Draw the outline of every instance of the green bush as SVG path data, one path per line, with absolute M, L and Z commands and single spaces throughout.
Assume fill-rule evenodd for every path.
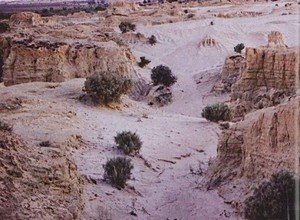
M 296 181 L 292 174 L 286 171 L 280 171 L 280 172 L 273 174 L 270 180 L 262 183 L 259 187 L 255 189 L 253 195 L 249 197 L 245 200 L 245 218 L 252 220 L 295 220 L 295 183 Z
M 113 102 L 119 102 L 120 100 L 121 95 L 127 93 L 130 89 L 132 85 L 132 84 L 131 80 L 116 73 L 113 73 L 104 72 L 96 74 L 95 74 L 87 78 L 84 84 L 84 89 L 87 94 L 92 100 L 95 104 L 107 104 Z
M 151 61 L 147 59 L 143 56 L 139 58 L 141 59 L 139 60 L 141 60 L 138 64 L 141 68 L 145 67 L 145 66 L 151 62 Z
M 234 48 L 234 51 L 238 53 L 241 53 L 242 51 L 245 47 L 243 43 L 239 43 L 241 44 L 237 44 Z
M 202 110 L 202 117 L 206 118 L 206 119 L 214 122 L 223 121 L 229 121 L 231 118 L 231 113 L 230 109 L 226 104 L 222 103 L 218 103 L 213 105 L 207 106 Z
M 136 25 L 129 22 L 122 22 L 119 24 L 119 28 L 123 34 L 124 33 L 131 31 L 135 31 L 136 29 Z
M 151 35 L 148 39 L 149 44 L 151 45 L 155 45 L 157 42 L 157 38 L 153 35 Z
M 177 77 L 174 75 L 169 67 L 162 65 L 158 65 L 160 66 L 157 66 L 152 69 L 151 78 L 155 86 L 158 85 L 163 85 L 168 87 L 173 85 L 173 84 L 177 82 Z
M 0 130 L 5 131 L 9 131 L 10 133 L 13 129 L 12 125 L 9 124 L 1 120 L 0 121 Z
M 108 160 L 104 166 L 103 166 L 105 171 L 104 174 L 104 180 L 108 179 L 112 185 L 113 186 L 119 189 L 121 189 L 125 187 L 126 183 L 126 181 L 130 179 L 131 175 L 131 170 L 133 169 L 133 165 L 131 164 L 131 160 L 124 157 L 119 157 Z
M 129 131 L 123 131 L 125 132 L 118 133 L 116 137 L 115 138 L 115 142 L 117 145 L 118 149 L 120 149 L 126 154 L 134 154 L 138 153 L 142 145 L 142 143 L 138 135 Z
M 1 22 L 0 23 L 0 33 L 3 33 L 7 31 L 10 27 L 7 23 Z

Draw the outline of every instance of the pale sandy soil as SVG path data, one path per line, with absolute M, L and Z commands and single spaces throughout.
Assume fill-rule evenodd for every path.
M 55 88 L 48 88 L 46 83 L 32 83 L 5 88 L 1 85 L 1 97 L 18 97 L 24 100 L 24 107 L 13 114 L 6 114 L 4 118 L 12 122 L 16 132 L 34 145 L 46 139 L 60 143 L 73 134 L 81 135 L 87 144 L 85 148 L 74 150 L 72 154 L 80 173 L 96 180 L 98 184 L 87 184 L 84 191 L 85 207 L 83 219 L 186 219 L 194 220 L 239 219 L 232 208 L 223 201 L 215 191 L 207 191 L 200 185 L 203 177 L 191 173 L 191 166 L 195 171 L 200 166 L 205 169 L 210 158 L 215 157 L 218 136 L 220 132 L 218 125 L 207 121 L 201 117 L 201 109 L 209 104 L 228 100 L 228 95 L 218 96 L 210 94 L 211 88 L 218 78 L 218 74 L 226 56 L 233 53 L 233 47 L 241 42 L 250 47 L 266 45 L 268 32 L 276 30 L 281 32 L 287 45 L 296 46 L 295 31 L 300 25 L 296 14 L 282 16 L 277 12 L 271 13 L 275 2 L 250 6 L 247 10 L 261 10 L 266 14 L 260 17 L 234 18 L 213 18 L 215 25 L 210 26 L 210 19 L 152 26 L 137 26 L 138 31 L 148 36 L 155 34 L 158 39 L 158 45 L 152 46 L 139 44 L 130 45 L 136 57 L 145 56 L 152 61 L 147 69 L 136 69 L 140 74 L 149 79 L 150 68 L 160 64 L 168 65 L 178 77 L 178 82 L 174 87 L 174 103 L 162 108 L 153 108 L 142 102 L 136 102 L 125 96 L 120 110 L 89 106 L 78 101 L 78 97 L 83 94 L 81 90 L 85 79 L 76 79 L 60 84 Z M 132 178 L 128 183 L 129 187 L 125 190 L 119 191 L 103 181 L 103 166 L 108 158 L 123 155 L 114 147 L 114 137 L 116 133 L 125 130 L 136 131 L 144 142 L 140 154 L 151 164 L 152 169 L 145 165 L 141 158 L 132 158 L 134 166 Z M 210 47 L 199 47 L 199 43 L 207 34 L 217 41 L 218 45 Z M 209 7 L 210 10 L 223 11 L 223 7 Z M 240 10 L 235 7 L 226 6 L 226 10 Z M 137 217 L 129 215 L 132 210 L 136 213 Z M 201 83 L 197 85 L 195 79 L 201 79 Z M 198 13 L 209 8 L 199 8 Z

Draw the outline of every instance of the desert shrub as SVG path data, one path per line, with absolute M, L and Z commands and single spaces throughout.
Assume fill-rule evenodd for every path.
M 151 35 L 148 39 L 149 44 L 151 45 L 155 45 L 157 42 L 157 38 L 153 35 Z
M 84 89 L 87 94 L 92 100 L 95 104 L 107 104 L 113 102 L 119 102 L 120 100 L 121 95 L 127 93 L 130 89 L 132 85 L 132 84 L 131 80 L 125 77 L 121 76 L 116 73 L 112 73 L 105 72 L 101 73 L 95 74 L 87 78 L 84 84 Z
M 142 145 L 142 143 L 138 135 L 129 131 L 123 131 L 125 132 L 118 133 L 115 137 L 115 142 L 117 145 L 118 149 L 120 149 L 126 154 L 133 154 L 138 153 Z
M 241 44 L 237 44 L 234 48 L 234 51 L 238 53 L 241 53 L 242 51 L 245 47 L 243 43 L 239 43 Z
M 119 24 L 119 28 L 123 34 L 124 33 L 131 31 L 135 31 L 136 29 L 136 25 L 129 22 L 122 22 Z
M 259 187 L 255 189 L 252 196 L 248 197 L 245 201 L 245 216 L 247 219 L 254 220 L 295 220 L 295 179 L 292 174 L 286 171 L 280 171 L 280 172 L 273 174 L 270 180 L 262 183 Z
M 126 181 L 130 179 L 131 175 L 131 170 L 133 169 L 133 165 L 131 164 L 131 160 L 124 157 L 119 157 L 108 160 L 104 166 L 103 166 L 105 171 L 104 174 L 104 180 L 108 179 L 112 185 L 113 186 L 119 189 L 121 189 L 125 187 L 126 183 Z
M 39 146 L 44 147 L 50 147 L 51 145 L 50 141 L 43 141 L 39 143 Z
M 139 60 L 141 60 L 138 64 L 141 68 L 145 67 L 145 66 L 151 62 L 151 61 L 147 59 L 143 56 L 139 58 L 141 59 Z
M 187 15 L 187 18 L 191 18 L 196 17 L 194 16 L 196 15 L 191 13 Z
M 5 122 L 0 119 L 0 130 L 4 131 L 8 131 L 11 132 L 13 128 L 12 125 L 9 124 Z
M 223 121 L 229 121 L 231 117 L 231 113 L 230 109 L 226 104 L 222 103 L 219 103 L 208 106 L 206 106 L 202 111 L 202 117 L 206 118 L 206 119 L 214 122 Z
M 152 69 L 151 78 L 153 82 L 154 85 L 160 85 L 160 84 L 168 87 L 173 85 L 173 84 L 177 82 L 177 77 L 174 75 L 169 67 L 162 65 L 158 65 L 160 66 L 157 66 Z
M 10 27 L 7 23 L 1 22 L 0 23 L 0 33 L 3 33 L 7 31 Z

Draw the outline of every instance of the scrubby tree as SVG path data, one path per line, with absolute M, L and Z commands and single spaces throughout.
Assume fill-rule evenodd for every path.
M 138 62 L 138 64 L 142 69 L 144 67 L 151 62 L 151 61 L 145 58 L 145 56 L 141 56 L 143 57 L 140 57 L 140 62 Z
M 169 67 L 162 65 L 158 65 L 160 66 L 157 66 L 152 69 L 151 78 L 154 85 L 163 85 L 168 87 L 173 85 L 173 84 L 177 82 L 177 77 L 174 75 Z
M 245 201 L 245 218 L 252 220 L 295 220 L 295 182 L 300 180 L 295 178 L 294 178 L 292 174 L 287 171 L 281 171 L 272 175 L 271 179 L 260 184 L 258 188 L 255 189 L 252 196 L 248 197 Z
M 149 44 L 151 45 L 155 45 L 157 42 L 157 38 L 153 35 L 151 35 L 148 39 Z
M 241 44 L 237 44 L 234 48 L 234 51 L 238 53 L 241 53 L 242 51 L 245 47 L 243 43 L 239 43 Z
M 123 34 L 124 33 L 131 31 L 135 31 L 136 29 L 136 25 L 129 22 L 122 22 L 119 24 L 119 28 Z
M 126 77 L 120 75 L 116 73 L 102 72 L 103 73 L 98 73 L 91 76 L 87 78 L 84 84 L 84 89 L 87 94 L 95 104 L 107 104 L 113 102 L 119 102 L 122 94 L 126 94 L 130 89 L 132 85 L 132 81 Z
M 9 30 L 10 27 L 9 24 L 2 22 L 0 22 L 0 33 L 4 33 L 5 32 L 8 30 Z
M 9 131 L 10 133 L 13 129 L 13 126 L 7 123 L 0 119 L 0 130 L 5 131 Z
M 219 103 L 208 106 L 206 106 L 202 111 L 202 117 L 206 118 L 206 119 L 214 122 L 223 121 L 229 121 L 231 118 L 231 113 L 230 109 L 226 104 L 222 103 Z
M 104 179 L 107 180 L 107 179 L 110 181 L 111 185 L 119 189 L 121 189 L 125 187 L 127 180 L 129 180 L 131 176 L 131 172 L 133 168 L 133 165 L 131 164 L 131 160 L 124 157 L 119 157 L 108 160 L 104 166 Z
M 142 143 L 139 137 L 136 133 L 132 133 L 131 131 L 124 131 L 122 132 L 117 134 L 114 138 L 117 145 L 118 149 L 120 149 L 126 154 L 134 154 L 138 153 L 142 145 Z

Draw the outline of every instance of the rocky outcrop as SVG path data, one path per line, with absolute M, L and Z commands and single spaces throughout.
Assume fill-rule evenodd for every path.
M 29 12 L 22 12 L 20 13 L 14 14 L 10 17 L 9 22 L 10 25 L 23 25 L 21 26 L 39 25 L 43 23 L 43 21 L 40 15 L 35 13 Z
M 279 104 L 287 97 L 295 93 L 294 88 L 296 80 L 296 67 L 300 68 L 296 61 L 299 60 L 299 53 L 296 52 L 295 48 L 286 49 L 270 48 L 246 48 L 246 69 L 241 74 L 238 80 L 232 88 L 231 101 L 235 102 L 234 106 L 243 106 L 244 111 L 242 112 L 234 110 L 235 117 L 238 119 L 253 109 L 259 109 Z
M 246 65 L 245 70 L 241 71 L 237 81 L 232 87 L 231 99 L 232 103 L 233 115 L 236 123 L 232 123 L 229 129 L 223 130 L 219 140 L 217 152 L 217 158 L 212 163 L 208 171 L 208 189 L 217 188 L 219 192 L 228 202 L 242 207 L 243 201 L 255 186 L 271 176 L 275 172 L 282 170 L 294 171 L 296 158 L 296 151 L 295 146 L 299 146 L 300 102 L 299 90 L 296 90 L 296 83 L 300 66 L 298 64 L 300 58 L 298 50 L 294 48 L 286 48 L 282 40 L 282 36 L 276 32 L 272 32 L 269 36 L 269 42 L 267 47 L 253 48 L 246 48 Z
M 220 45 L 220 44 L 216 39 L 209 35 L 207 35 L 200 41 L 199 45 L 200 49 L 202 47 L 219 47 Z
M 55 16 L 47 18 L 41 18 L 38 14 L 27 12 L 11 15 L 10 23 L 13 27 L 13 31 L 0 35 L 0 73 L 5 85 L 10 85 L 35 81 L 60 82 L 69 79 L 79 77 L 86 77 L 97 72 L 110 71 L 117 72 L 122 75 L 128 75 L 132 73 L 133 67 L 136 63 L 135 59 L 126 43 L 122 39 L 119 33 L 115 32 L 111 27 L 107 27 L 99 18 L 99 16 L 93 16 L 100 21 L 92 20 L 91 15 L 83 13 L 79 15 L 68 16 L 64 17 Z M 30 28 L 24 28 L 24 26 L 30 26 Z
M 29 147 L 17 136 L 7 131 L 0 130 L 0 183 L 1 187 L 0 196 L 0 219 L 7 220 L 13 219 L 17 220 L 42 219 L 79 219 L 83 208 L 82 199 L 82 182 L 77 173 L 77 168 L 75 164 L 67 158 L 64 150 L 64 146 L 35 146 Z
M 168 104 L 172 102 L 173 96 L 171 89 L 171 88 L 161 85 L 156 85 L 158 86 L 153 86 L 148 93 L 146 98 L 149 105 L 158 106 L 160 107 Z
M 139 33 L 128 32 L 123 34 L 122 35 L 122 39 L 128 43 L 133 43 L 131 44 L 140 43 L 148 43 L 149 39 L 144 36 L 143 34 Z
M 270 48 L 283 48 L 283 49 L 287 48 L 287 47 L 284 42 L 283 39 L 282 34 L 280 32 L 276 31 L 272 31 L 268 36 L 268 42 L 267 47 Z
M 4 62 L 3 68 L 3 81 L 6 86 L 16 84 L 36 81 L 53 82 L 61 82 L 67 79 L 85 77 L 101 71 L 115 71 L 121 74 L 128 74 L 131 70 L 134 59 L 129 49 L 127 48 L 118 46 L 115 42 L 105 42 L 101 45 L 85 44 L 70 44 L 63 42 L 35 41 L 24 40 L 18 41 L 11 40 L 8 42 L 2 44 L 10 45 L 5 48 L 1 48 L 7 56 L 3 58 Z M 5 38 L 2 42 L 7 40 Z
M 235 84 L 241 73 L 241 72 L 245 70 L 246 64 L 246 60 L 244 56 L 240 55 L 234 55 L 226 58 L 223 67 L 221 74 L 221 78 L 220 82 L 216 84 L 213 88 L 213 91 L 220 93 L 231 92 L 231 86 Z
M 295 118 L 300 125 L 300 97 L 298 96 L 291 99 L 286 103 L 260 110 L 246 115 L 245 120 L 238 122 L 229 129 L 224 131 L 219 139 L 217 159 L 212 164 L 209 171 L 209 182 L 208 187 L 213 188 L 218 187 L 220 193 L 227 199 L 231 198 L 232 194 L 238 192 L 242 194 L 235 198 L 236 202 L 242 202 L 248 192 L 255 186 L 263 180 L 269 178 L 273 173 L 283 169 L 293 172 L 295 167 L 295 155 L 298 137 L 296 136 L 300 131 L 296 132 L 296 126 Z M 242 190 L 236 190 L 238 184 Z

